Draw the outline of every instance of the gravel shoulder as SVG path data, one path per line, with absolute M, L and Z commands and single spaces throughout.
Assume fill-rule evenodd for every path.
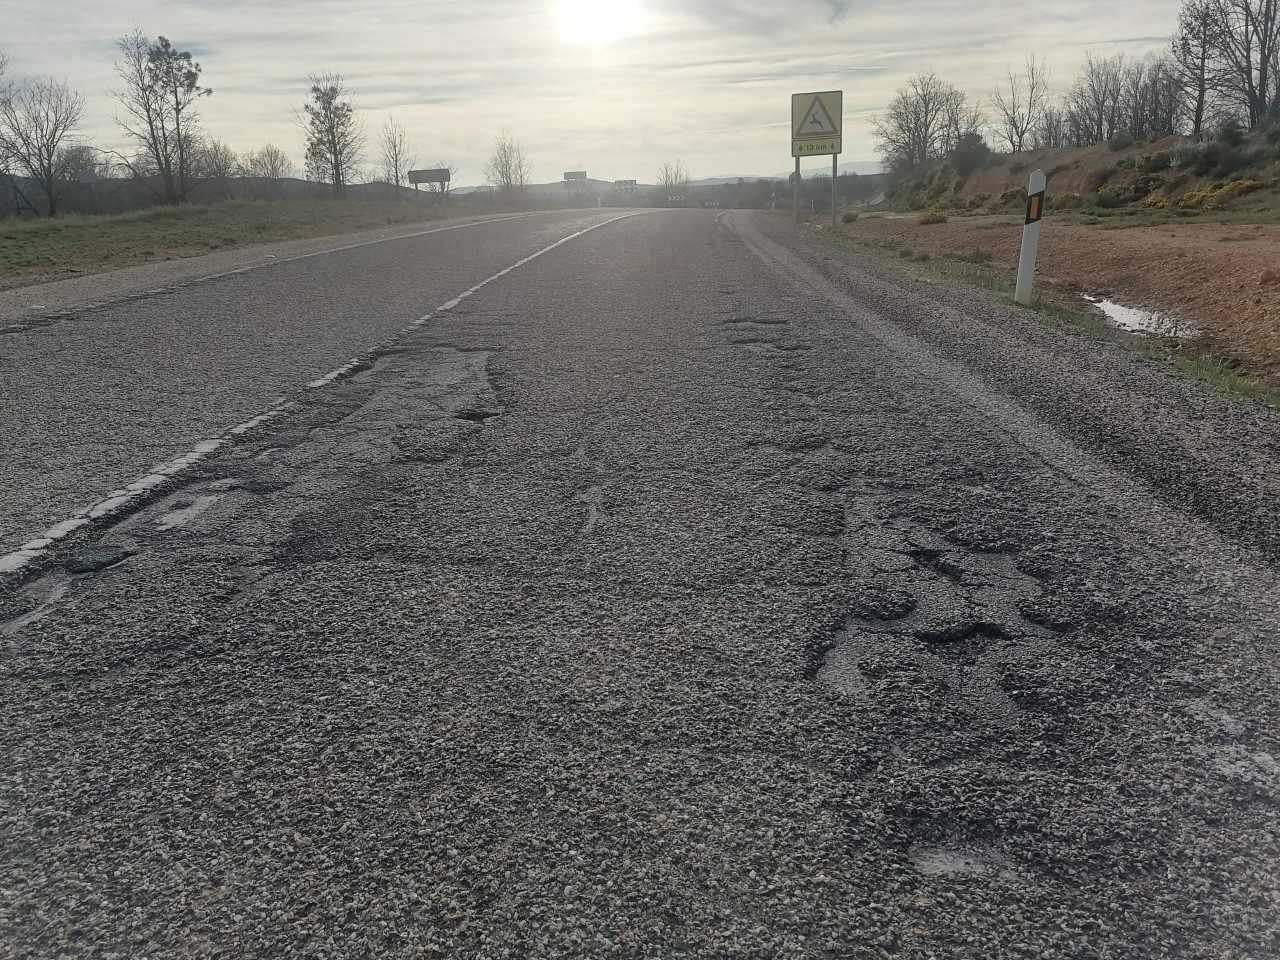
M 1164 453 L 1170 472 L 1205 490 L 1216 463 L 1218 430 L 1256 439 L 1275 427 L 1272 417 L 1165 379 L 1121 352 L 1039 326 L 971 293 L 905 288 L 763 216 L 686 211 L 638 217 L 601 229 L 520 269 L 381 354 L 367 370 L 316 394 L 288 420 L 209 461 L 182 487 L 94 537 L 118 562 L 91 573 L 56 571 L 0 598 L 9 616 L 0 639 L 0 853 L 5 881 L 0 937 L 8 956 L 308 957 L 1257 958 L 1280 949 L 1277 584 L 1261 507 L 1232 501 L 1223 523 L 1150 473 L 1143 438 L 1160 413 L 1198 431 Z M 1088 392 L 1111 407 L 1073 427 Z
M 1232 535 L 1274 565 L 1280 553 L 1280 412 L 1260 402 L 1223 394 L 1119 343 L 1058 327 L 1036 312 L 1013 308 L 988 292 L 955 284 L 906 279 L 876 256 L 840 252 L 812 234 L 800 235 L 784 219 L 762 216 L 751 219 L 761 235 L 793 248 L 788 268 L 841 300 L 849 308 L 891 317 L 940 357 L 962 365 L 987 388 L 1017 402 L 1044 424 L 1085 447 L 1109 465 L 1151 485 L 1156 496 Z

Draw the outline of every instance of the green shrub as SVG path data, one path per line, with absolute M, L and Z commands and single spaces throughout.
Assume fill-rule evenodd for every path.
M 1093 193 L 1101 189 L 1119 169 L 1114 165 L 1105 165 L 1091 171 L 1086 177 L 1085 184 L 1086 192 Z
M 1219 141 L 1214 141 L 1200 145 L 1195 151 L 1186 153 L 1186 167 L 1192 173 L 1198 176 L 1214 175 L 1219 177 L 1226 176 L 1248 163 L 1247 155 L 1239 148 Z
M 1142 157 L 1140 163 L 1139 168 L 1142 173 L 1150 174 L 1168 169 L 1172 164 L 1172 158 L 1169 151 L 1159 151 L 1159 152 Z
M 927 252 L 920 252 L 913 258 L 917 262 L 927 262 L 931 260 L 931 254 Z
M 1108 146 L 1111 151 L 1117 151 L 1125 149 L 1134 145 L 1136 141 L 1132 135 L 1126 132 L 1121 132 L 1113 136 L 1108 142 Z
M 1238 121 L 1230 119 L 1222 123 L 1216 134 L 1217 141 L 1230 147 L 1239 147 L 1244 141 L 1246 134 Z
M 918 218 L 919 225 L 930 225 L 939 224 L 947 222 L 947 217 L 939 207 L 932 207 Z
M 1103 190 L 1091 195 L 1087 199 L 1088 206 L 1099 208 L 1104 210 L 1115 209 L 1124 205 L 1125 201 L 1123 197 L 1115 191 L 1109 190 Z
M 912 259 L 914 255 L 914 251 L 909 247 L 903 247 L 898 252 L 899 257 L 903 259 Z
M 1136 162 L 1134 158 L 1130 157 L 1126 157 L 1117 161 L 1116 165 L 1118 169 L 1127 170 L 1135 168 Z
M 1280 121 L 1272 123 L 1265 131 L 1265 136 L 1266 142 L 1270 145 L 1280 147 Z
M 952 153 L 950 160 L 953 169 L 963 178 L 967 178 L 977 171 L 989 165 L 991 161 L 992 155 L 990 148 L 979 134 L 973 133 L 961 137 Z
M 1211 171 L 1212 175 L 1216 177 L 1226 177 L 1251 165 L 1254 160 L 1253 156 L 1238 147 L 1224 144 L 1218 154 L 1218 158 Z
M 856 223 L 860 215 L 855 211 L 848 211 L 843 214 L 841 219 L 844 224 Z

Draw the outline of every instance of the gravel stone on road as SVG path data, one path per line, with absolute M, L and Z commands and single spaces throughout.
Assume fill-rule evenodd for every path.
M 382 352 L 366 370 L 306 396 L 297 412 L 208 459 L 181 486 L 90 539 L 129 556 L 97 573 L 54 572 L 1 592 L 0 833 L 4 881 L 0 931 L 5 956 L 304 957 L 1270 958 L 1280 952 L 1280 803 L 1275 507 L 1229 488 L 1254 470 L 1253 490 L 1276 490 L 1275 413 L 1218 397 L 1110 347 L 1049 328 L 978 293 L 901 287 L 857 259 L 840 259 L 767 214 L 663 211 L 609 225 L 529 263 Z M 314 279 L 301 275 L 258 325 L 291 324 Z M 358 280 L 375 255 L 351 266 L 352 301 L 383 302 Z M 229 324 L 258 296 L 248 281 L 224 313 Z M 409 280 L 385 293 L 391 315 L 414 298 Z

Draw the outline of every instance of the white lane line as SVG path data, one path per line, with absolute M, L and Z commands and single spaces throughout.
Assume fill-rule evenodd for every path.
M 17 573 L 37 560 L 59 541 L 95 521 L 125 512 L 149 493 L 254 428 L 279 417 L 296 407 L 295 403 L 284 399 L 266 411 L 225 431 L 222 435 L 196 444 L 191 451 L 173 460 L 155 467 L 146 475 L 78 512 L 12 552 L 0 556 L 0 575 Z M 489 277 L 423 316 L 364 356 L 355 358 L 324 376 L 307 384 L 307 389 L 317 389 L 330 385 L 369 361 L 372 355 L 421 326 L 437 314 L 451 310 L 486 286 L 554 250 L 589 233 L 626 219 L 645 214 L 629 213 L 594 225 L 565 237 Z M 426 232 L 437 233 L 473 225 L 465 224 Z M 370 241 L 339 249 L 350 249 L 387 241 Z M 304 255 L 295 259 L 324 255 L 318 253 Z M 502 222 L 491 219 L 480 223 Z
M 65 311 L 100 309 L 144 296 L 162 295 L 187 287 L 245 274 L 269 267 L 345 252 L 375 245 L 419 238 L 449 232 L 546 215 L 541 213 L 526 213 L 492 217 L 487 219 L 475 220 L 398 235 L 378 238 L 291 256 L 265 255 L 263 260 L 218 273 L 197 276 L 179 280 L 170 286 L 129 293 L 115 298 L 61 307 Z M 17 308 L 28 312 L 47 308 L 42 303 Z
M 379 238 L 282 258 L 272 255 L 263 261 L 220 273 L 203 276 L 187 282 L 199 283 L 247 273 L 270 266 L 275 266 L 317 257 L 326 256 L 380 244 L 412 239 L 465 229 L 529 218 L 538 214 L 526 213 L 469 221 L 462 223 L 394 236 Z M 166 292 L 162 290 L 153 292 Z
M 488 285 L 552 251 L 591 232 L 640 214 L 630 213 L 604 221 L 565 237 L 530 255 L 480 282 L 419 318 L 396 337 L 396 339 L 415 328 L 421 326 L 440 313 L 453 310 L 464 301 Z M 320 389 L 345 376 L 368 361 L 368 355 L 353 358 L 346 363 L 306 385 L 308 389 Z

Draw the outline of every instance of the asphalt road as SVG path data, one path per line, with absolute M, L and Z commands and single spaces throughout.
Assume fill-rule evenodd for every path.
M 872 957 L 1269 958 L 1280 954 L 1280 605 L 1276 412 L 1219 396 L 1115 345 L 1061 330 L 981 294 L 903 279 L 764 214 L 656 211 L 602 226 L 517 267 L 381 349 L 323 389 L 297 389 L 494 274 L 609 215 L 560 215 L 369 247 L 202 283 L 3 338 L 5 398 L 31 421 L 2 472 L 10 541 L 287 394 L 292 405 L 122 514 L 71 539 L 0 592 L 0 957 Z

